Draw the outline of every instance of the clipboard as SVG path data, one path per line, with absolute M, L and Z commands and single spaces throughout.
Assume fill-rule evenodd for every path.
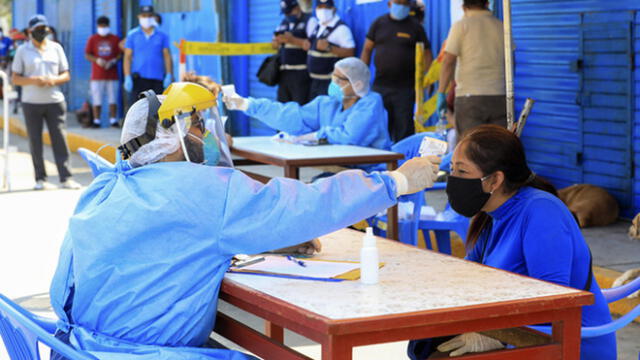
M 272 255 L 265 255 L 265 261 L 240 268 L 236 267 L 232 267 L 227 271 L 231 273 L 294 279 L 303 280 L 322 281 L 337 282 L 341 281 L 358 280 L 360 277 L 360 269 L 359 262 L 352 261 L 314 259 L 296 259 L 293 261 L 288 260 L 286 256 Z M 380 263 L 379 268 L 383 267 L 385 263 Z

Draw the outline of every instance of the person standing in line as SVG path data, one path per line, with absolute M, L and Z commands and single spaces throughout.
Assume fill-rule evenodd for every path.
M 277 101 L 283 102 L 295 101 L 300 105 L 304 105 L 309 101 L 310 79 L 307 69 L 307 52 L 304 47 L 309 35 L 316 25 L 317 21 L 309 15 L 302 12 L 297 0 L 284 0 L 280 2 L 282 14 L 286 15 L 275 31 L 272 41 L 272 48 L 279 50 L 280 70 Z
M 141 28 L 128 34 L 125 45 L 123 68 L 124 76 L 124 89 L 135 97 L 141 92 L 150 89 L 159 94 L 173 82 L 173 67 L 168 36 L 155 28 L 154 11 L 152 6 L 142 6 L 138 18 Z
M 106 95 L 108 99 L 110 120 L 109 118 L 109 125 L 116 127 L 120 126 L 116 117 L 117 107 L 118 72 L 116 64 L 121 57 L 121 52 L 118 45 L 120 40 L 117 35 L 111 34 L 109 26 L 110 22 L 109 18 L 105 16 L 100 16 L 97 20 L 97 33 L 93 35 L 88 39 L 85 50 L 85 58 L 92 63 L 90 87 L 93 109 L 92 107 L 94 118 L 93 123 L 94 127 L 100 127 L 101 106 Z
M 506 128 L 506 103 L 503 24 L 488 9 L 488 0 L 463 0 L 464 17 L 451 27 L 446 43 L 440 76 L 438 92 L 437 112 L 443 112 L 446 108 L 446 91 L 455 73 L 455 90 L 456 128 L 460 139 L 469 130 L 483 124 L 495 124 Z
M 46 121 L 52 145 L 56 164 L 62 188 L 76 189 L 81 186 L 72 179 L 69 164 L 69 150 L 65 139 L 66 104 L 64 96 L 60 90 L 59 85 L 70 81 L 69 65 L 61 46 L 57 43 L 46 39 L 49 32 L 46 16 L 38 14 L 33 16 L 28 23 L 28 29 L 30 40 L 18 48 L 12 66 L 12 83 L 23 87 L 22 96 L 22 103 L 29 141 L 30 150 L 35 171 L 35 190 L 44 190 L 47 177 L 43 156 L 43 146 L 42 139 L 43 125 Z
M 423 27 L 416 18 L 410 15 L 412 1 L 406 0 L 392 0 L 388 2 L 390 13 L 376 19 L 369 29 L 361 55 L 361 59 L 369 66 L 373 50 L 377 50 L 374 60 L 376 69 L 373 90 L 381 94 L 383 98 L 385 107 L 389 115 L 389 132 L 393 141 L 397 142 L 415 133 L 413 122 L 413 113 L 415 101 L 415 51 L 416 43 L 420 42 L 424 44 L 424 69 L 428 70 L 432 60 L 429 41 Z
M 321 95 L 327 95 L 335 63 L 343 58 L 352 57 L 355 53 L 355 44 L 352 33 L 348 26 L 343 22 L 337 14 L 335 5 L 333 0 L 318 0 L 315 12 L 316 12 L 317 24 L 309 36 L 309 40 L 305 42 L 304 49 L 308 51 L 307 56 L 307 65 L 311 81 L 309 100 Z

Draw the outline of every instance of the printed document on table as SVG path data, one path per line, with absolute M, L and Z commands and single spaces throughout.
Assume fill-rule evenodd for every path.
M 255 264 L 250 265 L 237 269 L 232 268 L 234 272 L 256 272 L 272 274 L 279 274 L 293 276 L 324 278 L 334 278 L 351 271 L 359 269 L 360 264 L 356 262 L 350 262 L 330 261 L 307 259 L 295 259 L 303 262 L 306 266 L 302 266 L 295 262 L 290 260 L 283 256 L 273 255 L 265 255 L 265 260 Z

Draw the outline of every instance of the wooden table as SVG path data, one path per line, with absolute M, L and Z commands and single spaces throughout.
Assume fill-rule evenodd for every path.
M 279 143 L 272 141 L 270 137 L 234 137 L 231 152 L 235 155 L 245 158 L 246 160 L 234 160 L 235 165 L 267 164 L 284 167 L 284 177 L 299 179 L 299 168 L 305 167 L 338 165 L 339 166 L 369 164 L 386 163 L 389 171 L 395 170 L 397 166 L 397 161 L 404 158 L 403 154 L 373 148 L 345 145 L 304 146 L 295 144 Z M 397 206 L 388 209 L 388 222 L 387 237 L 398 240 L 398 225 Z
M 427 251 L 379 238 L 380 260 L 387 264 L 380 270 L 380 282 L 375 285 L 364 285 L 357 281 L 331 282 L 296 280 L 238 274 L 227 274 L 222 284 L 220 298 L 271 323 L 267 337 L 219 312 L 215 331 L 232 341 L 266 359 L 308 359 L 303 355 L 282 345 L 284 327 L 322 344 L 322 359 L 352 359 L 352 347 L 364 345 L 513 327 L 550 322 L 554 326 L 548 344 L 475 354 L 463 358 L 472 359 L 579 359 L 581 306 L 594 302 L 591 293 L 560 286 L 499 270 L 434 252 Z M 326 259 L 358 260 L 362 233 L 345 229 L 322 237 L 323 251 L 319 258 Z M 398 358 L 404 358 L 405 354 L 398 354 Z

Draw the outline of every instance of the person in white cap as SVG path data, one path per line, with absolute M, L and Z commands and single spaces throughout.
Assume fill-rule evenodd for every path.
M 60 181 L 61 187 L 75 189 L 81 186 L 72 179 L 69 164 L 69 150 L 65 139 L 66 117 L 66 103 L 64 95 L 58 86 L 70 81 L 69 65 L 61 45 L 46 38 L 50 31 L 46 16 L 38 14 L 33 16 L 28 23 L 28 29 L 30 40 L 19 47 L 16 52 L 12 66 L 12 84 L 22 86 L 22 106 L 29 139 L 30 150 L 35 171 L 35 190 L 45 189 L 47 177 L 43 157 L 43 145 L 42 140 L 43 124 L 47 124 Z

